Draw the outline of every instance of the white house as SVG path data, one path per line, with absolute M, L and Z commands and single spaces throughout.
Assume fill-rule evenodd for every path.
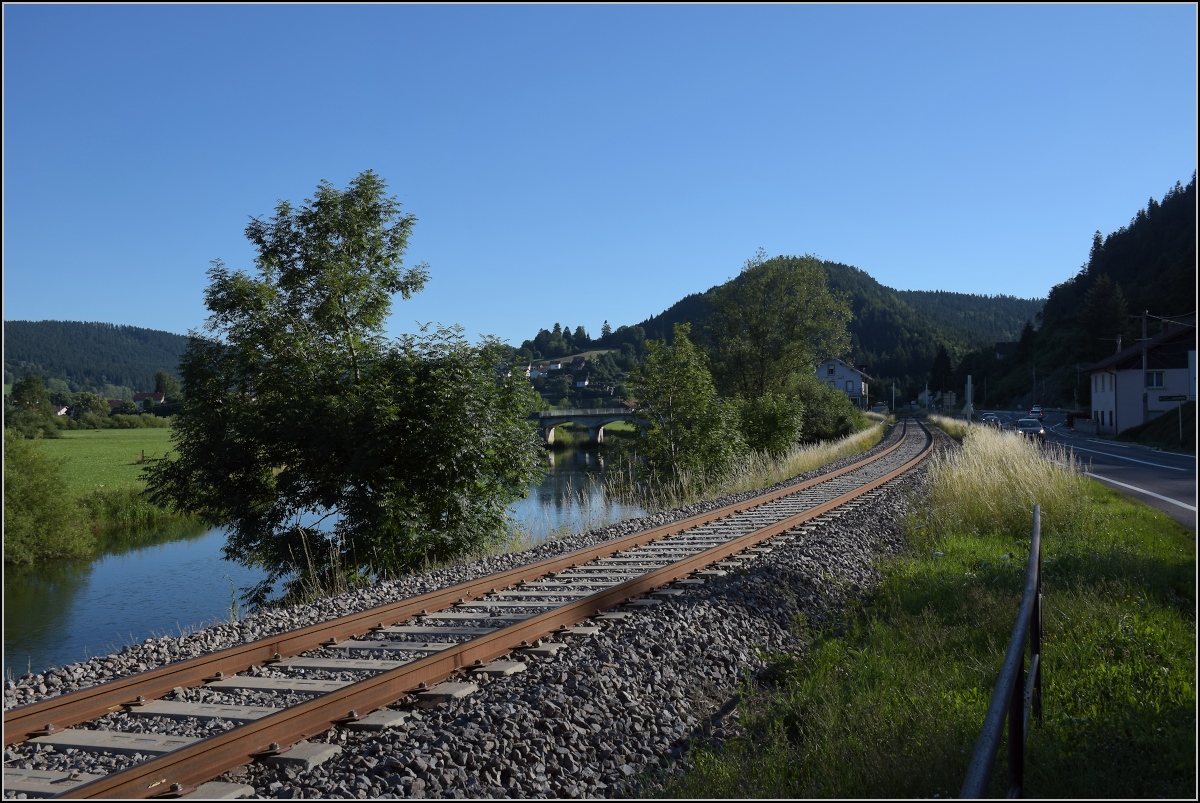
M 1184 401 L 1194 401 L 1196 397 L 1196 329 L 1194 323 L 1182 325 L 1176 324 L 1171 329 L 1145 341 L 1145 370 L 1143 374 L 1143 344 L 1139 343 L 1124 349 L 1088 367 L 1091 384 L 1091 419 L 1095 434 L 1114 435 L 1154 419 Z
M 833 388 L 847 394 L 855 405 L 861 409 L 866 409 L 869 397 L 869 386 L 870 378 L 865 371 L 866 365 L 856 368 L 836 358 L 828 358 L 817 366 L 816 375 L 819 380 L 828 384 Z

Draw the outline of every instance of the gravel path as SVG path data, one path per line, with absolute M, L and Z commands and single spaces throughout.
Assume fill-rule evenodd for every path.
M 924 476 L 923 467 L 881 489 L 870 504 L 804 531 L 747 568 L 690 589 L 593 636 L 576 637 L 553 658 L 525 658 L 527 671 L 510 677 L 476 678 L 481 690 L 466 698 L 423 711 L 403 702 L 393 707 L 414 711 L 401 727 L 374 733 L 335 728 L 312 740 L 338 744 L 343 752 L 316 768 L 296 771 L 257 764 L 234 771 L 220 779 L 253 785 L 260 797 L 355 798 L 408 797 L 616 797 L 636 795 L 666 772 L 679 771 L 689 743 L 698 737 L 719 739 L 738 726 L 731 704 L 740 680 L 762 668 L 761 650 L 798 650 L 791 627 L 798 613 L 818 624 L 876 583 L 875 560 L 901 546 L 899 523 Z M 681 518 L 753 495 L 746 493 L 630 521 L 474 563 L 423 574 L 283 610 L 268 611 L 235 623 L 218 624 L 179 638 L 162 637 L 124 648 L 123 652 L 5 683 L 5 708 L 278 633 L 539 560 Z M 104 773 L 127 765 L 135 759 L 38 750 L 25 743 L 6 751 L 6 766 Z M 113 713 L 105 727 L 143 732 L 165 726 L 155 720 Z M 792 484 L 857 460 L 840 460 L 783 484 Z M 204 690 L 179 691 L 177 700 L 207 699 Z M 194 722 L 195 736 L 212 732 L 213 724 Z M 895 441 L 900 428 L 894 428 L 877 450 Z M 949 441 L 934 429 L 940 449 Z

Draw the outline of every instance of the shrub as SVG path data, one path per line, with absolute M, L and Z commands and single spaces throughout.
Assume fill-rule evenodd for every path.
M 4 561 L 8 564 L 30 564 L 42 559 L 87 556 L 94 547 L 94 541 L 85 528 L 79 508 L 68 494 L 62 474 L 61 462 L 53 460 L 41 451 L 38 441 L 25 438 L 7 427 L 4 434 Z

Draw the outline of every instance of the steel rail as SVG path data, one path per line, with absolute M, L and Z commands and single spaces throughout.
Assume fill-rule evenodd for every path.
M 842 495 L 767 526 L 592 595 L 432 655 L 328 693 L 164 755 L 66 791 L 60 798 L 144 798 L 173 789 L 186 789 L 217 777 L 222 773 L 272 753 L 273 745 L 290 745 L 352 720 L 358 712 L 369 712 L 386 706 L 423 687 L 439 682 L 479 662 L 486 663 L 558 630 L 760 543 L 818 517 L 893 480 L 920 463 L 933 450 L 931 437 L 919 454 L 900 467 Z
M 800 492 L 856 470 L 885 457 L 902 446 L 909 433 L 906 420 L 903 434 L 896 443 L 875 455 L 838 470 L 740 502 L 552 558 L 388 604 L 175 663 L 6 711 L 3 726 L 5 746 L 15 745 L 36 736 L 86 722 L 122 708 L 139 696 L 147 700 L 159 699 L 177 687 L 197 687 L 220 672 L 230 676 L 280 657 L 286 658 L 399 621 L 409 619 L 423 611 L 440 610 L 466 600 L 638 546 L 742 512 Z

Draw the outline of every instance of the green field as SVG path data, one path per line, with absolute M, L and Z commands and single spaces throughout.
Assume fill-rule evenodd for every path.
M 60 438 L 43 440 L 41 446 L 47 455 L 63 461 L 63 475 L 70 495 L 79 498 L 98 489 L 141 488 L 142 455 L 147 459 L 164 456 L 170 447 L 170 429 L 147 428 L 143 429 L 65 430 Z

